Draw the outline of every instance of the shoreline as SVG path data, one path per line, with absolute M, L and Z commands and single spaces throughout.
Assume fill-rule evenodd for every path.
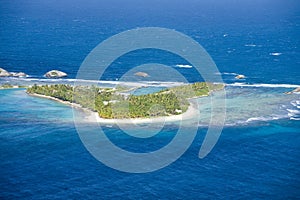
M 101 118 L 98 113 L 83 107 L 79 104 L 73 103 L 66 101 L 54 97 L 33 93 L 29 93 L 27 92 L 25 93 L 29 95 L 35 97 L 43 98 L 55 101 L 72 107 L 83 111 L 89 115 L 84 119 L 88 120 L 86 121 L 91 123 L 112 124 L 135 124 L 154 123 L 171 122 L 175 122 L 179 121 L 186 120 L 199 116 L 199 111 L 197 108 L 197 102 L 196 98 L 192 98 L 188 100 L 190 104 L 186 112 L 183 113 L 178 115 L 165 116 L 148 118 L 136 118 L 114 119 L 109 119 Z
M 197 103 L 191 100 L 189 100 L 190 104 L 186 112 L 183 113 L 178 115 L 165 116 L 148 118 L 138 118 L 118 119 L 106 119 L 99 117 L 98 113 L 94 112 L 94 116 L 91 116 L 91 121 L 95 121 L 102 124 L 139 124 L 152 123 L 156 123 L 154 124 L 165 122 L 163 123 L 170 122 L 177 122 L 179 121 L 191 119 L 195 117 L 198 117 L 199 112 L 196 106 Z
M 79 104 L 68 102 L 70 101 L 65 101 L 54 97 L 43 95 L 35 93 L 28 93 L 26 90 L 26 94 L 30 96 L 42 98 L 48 99 L 64 104 L 70 106 L 74 108 L 79 109 L 83 111 L 88 112 L 92 114 L 92 113 L 96 113 L 88 109 L 83 107 Z

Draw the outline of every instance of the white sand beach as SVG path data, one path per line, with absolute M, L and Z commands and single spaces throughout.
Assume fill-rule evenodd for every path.
M 92 116 L 89 117 L 89 121 L 93 122 L 97 122 L 103 124 L 140 124 L 153 123 L 172 122 L 186 120 L 199 117 L 199 113 L 198 106 L 196 100 L 189 100 L 190 104 L 186 112 L 183 113 L 178 115 L 164 116 L 160 117 L 144 118 L 139 118 L 119 119 L 106 119 L 99 117 L 98 113 L 94 112 Z
M 99 117 L 98 113 L 82 107 L 80 104 L 73 103 L 66 101 L 53 97 L 48 96 L 34 93 L 27 93 L 28 95 L 36 97 L 44 98 L 56 101 L 70 106 L 76 109 L 78 109 L 82 110 L 87 114 L 86 121 L 87 122 L 93 123 L 110 124 L 138 124 L 153 123 L 170 122 L 174 122 L 178 121 L 191 119 L 199 116 L 199 111 L 197 101 L 196 99 L 191 99 L 189 100 L 190 104 L 186 112 L 183 113 L 178 115 L 164 116 L 160 117 L 144 118 L 139 118 L 117 119 L 107 119 Z

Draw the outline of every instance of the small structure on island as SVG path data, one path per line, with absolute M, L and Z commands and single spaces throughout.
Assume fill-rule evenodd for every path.
M 239 74 L 241 75 L 238 75 L 234 78 L 239 79 L 245 79 L 246 78 L 245 75 Z
M 178 113 L 182 113 L 182 110 L 180 109 L 176 109 L 175 112 Z
M 144 72 L 138 72 L 134 74 L 136 76 L 143 77 L 146 78 L 144 77 L 149 77 L 149 74 L 148 74 Z
M 59 78 L 66 77 L 67 75 L 66 73 L 58 70 L 52 70 L 48 72 L 44 75 L 44 77 L 49 78 Z

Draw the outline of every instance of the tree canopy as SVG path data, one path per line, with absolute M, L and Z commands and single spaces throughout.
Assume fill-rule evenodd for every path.
M 210 95 L 210 91 L 219 90 L 225 87 L 221 84 L 215 84 L 203 82 L 196 82 L 196 83 L 179 86 L 165 89 L 161 91 L 149 94 L 141 95 L 137 96 L 129 93 L 124 93 L 124 88 L 100 88 L 96 86 L 73 86 L 64 84 L 46 85 L 40 85 L 42 86 L 34 85 L 26 90 L 29 93 L 34 93 L 54 97 L 61 100 L 79 104 L 83 107 L 98 112 L 99 116 L 103 118 L 119 118 L 117 119 L 126 118 L 144 118 L 162 116 L 177 115 L 187 111 L 189 104 L 188 99 L 191 98 Z

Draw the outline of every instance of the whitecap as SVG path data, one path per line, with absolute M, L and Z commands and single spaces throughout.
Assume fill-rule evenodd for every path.
M 289 113 L 300 114 L 300 111 L 299 110 L 287 109 L 286 109 Z
M 268 121 L 272 119 L 273 118 L 263 117 L 252 117 L 248 119 L 247 118 L 246 122 L 259 121 Z
M 275 56 L 279 56 L 283 53 L 277 52 L 272 52 L 274 53 L 270 53 L 269 55 Z
M 235 73 L 227 72 L 224 72 L 221 74 L 228 75 L 235 75 L 235 76 L 239 74 Z
M 293 117 L 288 115 L 284 114 L 286 115 L 276 115 L 268 116 L 254 117 L 248 118 L 246 121 L 246 123 L 257 121 L 269 121 L 283 119 L 289 117 Z
M 259 121 L 261 119 L 258 117 L 254 117 L 247 119 L 246 122 Z
M 300 108 L 298 106 L 300 105 L 300 101 L 298 100 L 294 100 L 290 102 L 292 105 L 298 108 Z
M 190 65 L 182 64 L 179 64 L 175 65 L 176 67 L 183 68 L 192 68 L 192 66 Z
M 296 121 L 300 120 L 300 118 L 291 117 L 290 120 L 296 120 Z
M 254 44 L 245 44 L 245 46 L 250 47 L 256 47 L 256 45 Z

